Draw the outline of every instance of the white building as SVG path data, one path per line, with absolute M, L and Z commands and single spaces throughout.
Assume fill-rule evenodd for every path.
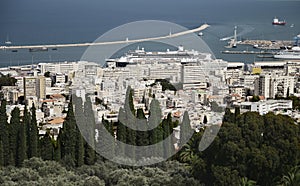
M 294 90 L 295 80 L 293 76 L 278 76 L 274 74 L 269 74 L 267 75 L 262 75 L 256 80 L 255 85 L 255 94 L 258 95 L 263 96 L 267 99 L 268 98 L 275 98 L 276 96 L 281 97 L 286 97 L 288 93 L 289 95 L 294 93 Z
M 272 112 L 276 110 L 291 109 L 292 109 L 292 100 L 266 100 L 268 101 L 250 102 L 243 102 L 240 104 L 242 110 L 245 110 L 253 112 L 257 112 L 261 115 L 267 114 L 268 112 Z

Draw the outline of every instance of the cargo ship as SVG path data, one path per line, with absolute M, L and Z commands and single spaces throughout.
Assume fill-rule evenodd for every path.
M 273 20 L 272 24 L 275 25 L 284 25 L 287 23 L 285 21 L 281 21 L 277 18 L 275 17 Z

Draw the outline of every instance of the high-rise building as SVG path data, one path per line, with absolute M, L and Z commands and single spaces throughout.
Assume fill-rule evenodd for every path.
M 255 94 L 258 95 L 263 96 L 266 98 L 285 97 L 289 95 L 294 93 L 294 87 L 295 81 L 294 77 L 290 76 L 277 76 L 274 74 L 270 74 L 266 75 L 261 75 L 255 82 Z
M 44 99 L 46 96 L 46 81 L 44 76 L 26 76 L 23 81 L 24 83 L 24 96 L 26 100 L 29 97 L 36 97 L 40 99 Z

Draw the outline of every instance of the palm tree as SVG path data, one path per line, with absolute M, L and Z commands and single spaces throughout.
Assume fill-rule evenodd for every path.
M 194 157 L 195 155 L 192 148 L 191 149 L 191 145 L 187 143 L 188 144 L 184 144 L 181 151 L 179 156 L 181 161 L 185 163 L 187 163 L 191 162 L 191 161 Z
M 250 180 L 246 177 L 244 177 L 241 179 L 240 186 L 255 186 L 256 185 L 256 181 Z
M 292 168 L 290 172 L 287 173 L 287 175 L 284 175 L 281 180 L 280 185 L 287 186 L 299 186 L 300 184 L 300 166 L 296 166 Z

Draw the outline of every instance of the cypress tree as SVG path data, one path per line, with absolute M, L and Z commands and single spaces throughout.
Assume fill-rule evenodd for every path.
M 26 104 L 24 110 L 23 122 L 25 134 L 26 140 L 25 139 L 26 149 L 26 153 L 29 158 L 30 156 L 30 130 L 31 126 L 30 123 L 31 125 L 30 116 L 31 118 L 30 112 L 29 114 Z
M 11 165 L 11 158 L 9 147 L 9 140 L 8 127 L 9 125 L 7 121 L 8 118 L 6 112 L 6 101 L 4 100 L 1 101 L 0 114 L 0 139 L 2 142 L 3 153 L 4 152 L 5 152 L 3 155 L 3 162 L 5 166 L 7 165 Z
M 19 129 L 18 133 L 17 148 L 17 160 L 16 162 L 17 166 L 21 167 L 23 164 L 23 162 L 26 158 L 27 160 L 26 150 L 27 152 L 26 143 L 26 137 L 25 124 L 23 123 L 21 123 Z
M 100 131 L 102 132 L 98 135 L 102 135 L 101 138 L 101 144 L 100 148 L 101 152 L 104 152 L 105 157 L 113 156 L 115 153 L 115 138 L 114 134 L 113 123 L 108 121 L 103 118 L 102 117 L 102 122 L 100 126 L 101 127 Z M 122 146 L 120 149 L 120 146 L 118 149 L 118 153 L 116 154 L 120 154 L 122 156 L 124 155 L 124 151 L 122 151 L 124 146 L 123 145 L 119 145 Z M 101 134 L 103 133 L 106 135 L 103 135 Z M 107 134 L 108 133 L 110 134 Z
M 225 111 L 225 113 L 223 117 L 223 122 L 225 122 L 234 123 L 235 117 L 235 115 L 231 112 L 229 108 L 226 108 Z
M 135 115 L 135 111 L 133 101 L 133 88 L 132 90 L 129 86 L 127 91 L 129 91 L 129 94 L 128 101 L 130 109 L 133 114 L 134 115 Z M 125 103 L 127 98 L 127 93 L 126 96 Z
M 122 123 L 120 122 L 122 121 L 118 121 L 117 126 L 116 137 L 118 142 L 119 141 L 125 143 L 126 143 L 126 126 Z M 123 156 L 125 152 L 125 148 L 123 144 L 119 143 L 118 144 L 118 148 L 116 150 L 118 155 L 119 153 L 122 157 Z M 122 114 L 124 114 L 124 109 L 122 108 L 119 109 L 119 118 L 123 116 L 120 116 Z M 104 121 L 104 119 L 101 120 Z
M 54 160 L 58 162 L 62 161 L 61 160 L 61 147 L 60 134 L 59 134 L 55 143 L 54 149 L 53 160 Z
M 83 104 L 82 99 L 76 96 L 73 96 L 73 99 L 72 99 L 75 106 L 75 112 L 76 126 L 75 131 L 76 129 L 76 145 L 75 149 L 76 153 L 75 159 L 76 157 L 76 166 L 81 166 L 84 164 L 85 156 L 85 146 L 86 142 L 84 140 L 83 136 L 86 138 L 88 138 L 89 134 L 89 130 L 87 125 L 91 123 L 89 123 L 89 118 L 86 117 L 83 111 Z
M 20 111 L 18 107 L 15 107 L 11 113 L 11 118 L 9 126 L 9 141 L 10 151 L 12 159 L 12 165 L 16 165 L 17 161 L 18 141 L 18 133 L 20 126 Z
M 180 126 L 180 141 L 179 145 L 181 148 L 184 144 L 184 143 L 188 142 L 189 138 L 189 135 L 192 131 L 190 124 L 190 121 L 189 116 L 187 111 L 184 112 L 184 113 L 182 122 Z M 204 116 L 204 120 L 205 118 L 207 116 Z
M 148 131 L 136 131 L 136 145 L 139 146 L 145 146 L 149 145 L 149 140 Z M 137 117 L 138 119 L 142 119 L 144 120 L 146 119 L 145 115 L 143 111 L 143 109 L 138 109 L 137 112 Z M 139 127 L 138 125 L 137 128 Z
M 29 145 L 29 158 L 34 157 L 38 157 L 38 132 L 36 116 L 36 109 L 33 103 L 31 110 L 31 120 L 30 124 Z
M 52 160 L 53 158 L 53 149 L 54 151 L 53 147 L 52 140 L 49 134 L 49 131 L 46 132 L 46 133 L 40 141 L 41 156 L 43 160 Z
M 78 132 L 77 135 L 76 151 L 76 164 L 79 168 L 81 166 L 85 163 L 84 159 L 85 155 L 84 150 L 85 152 L 84 145 L 84 141 L 82 136 L 80 132 Z
M 84 134 L 86 138 L 86 142 L 84 146 L 84 150 L 85 154 L 84 160 L 85 164 L 90 165 L 94 164 L 96 160 L 95 147 L 95 119 L 94 112 L 92 108 L 92 105 L 90 97 L 87 94 L 86 97 L 86 101 L 84 104 L 84 109 L 85 123 L 84 130 L 88 131 L 86 132 L 88 133 Z M 80 135 L 80 131 L 78 131 L 79 133 Z
M 2 140 L 0 140 L 0 167 L 4 166 L 4 156 L 3 145 Z
M 203 122 L 203 124 L 207 124 L 208 120 L 207 121 L 207 117 L 208 116 L 204 115 Z
M 159 153 L 163 147 L 164 146 L 160 146 L 158 143 L 163 140 L 163 135 L 161 121 L 162 116 L 160 107 L 159 102 L 155 99 L 153 99 L 150 104 L 150 115 L 148 119 L 149 123 L 149 127 L 151 127 L 151 130 L 149 130 L 149 144 L 157 144 L 157 145 L 153 151 L 155 152 L 149 153 L 155 156 L 160 156 L 161 158 L 162 154 L 160 153 Z M 155 126 L 157 127 L 154 127 Z
M 76 151 L 75 147 L 76 143 L 76 123 L 73 110 L 72 100 L 71 100 L 68 105 L 68 110 L 66 119 L 63 124 L 63 128 L 61 131 L 62 134 L 61 137 L 62 146 L 61 146 L 63 150 L 62 157 L 63 160 L 66 165 L 71 167 L 75 165 L 76 161 L 75 155 Z
M 149 131 L 136 131 L 136 145 L 139 146 L 145 146 L 149 145 Z M 146 120 L 145 113 L 144 115 L 143 109 L 138 109 L 137 112 L 137 118 L 141 120 Z M 136 150 L 137 158 L 141 158 L 141 155 L 144 154 L 150 155 L 150 153 L 146 151 L 144 152 L 139 151 L 139 148 L 136 148 Z M 139 129 L 142 127 L 137 126 L 137 129 Z M 139 122 L 135 123 L 138 125 L 139 125 Z M 146 150 L 148 150 L 147 148 Z
M 129 157 L 135 159 L 135 153 L 136 137 L 136 131 L 128 127 L 126 127 L 126 143 L 128 144 L 133 146 L 131 146 L 125 149 L 125 154 Z
M 126 143 L 133 146 L 131 146 L 126 149 L 125 150 L 125 154 L 129 157 L 135 159 L 135 147 L 134 147 L 136 144 L 136 131 L 128 127 L 126 127 Z M 134 118 L 135 116 L 135 111 L 133 101 L 133 91 L 130 86 L 127 89 L 125 103 L 125 113 L 126 117 L 129 117 L 129 120 L 127 121 L 132 121 L 133 117 L 131 120 L 130 117 L 128 116 L 133 115 Z M 136 123 L 127 123 L 127 125 L 133 125 Z M 131 112 L 132 113 L 127 113 L 127 112 Z
M 167 157 L 170 152 L 169 153 L 169 148 L 168 143 L 169 141 L 165 139 L 169 136 L 169 127 L 166 125 L 168 125 L 166 117 L 165 120 L 164 118 L 162 122 L 162 126 L 163 140 L 164 138 L 163 143 L 163 157 Z
M 240 107 L 239 106 L 235 106 L 235 110 L 234 117 L 235 122 L 236 122 L 238 117 L 240 114 Z

